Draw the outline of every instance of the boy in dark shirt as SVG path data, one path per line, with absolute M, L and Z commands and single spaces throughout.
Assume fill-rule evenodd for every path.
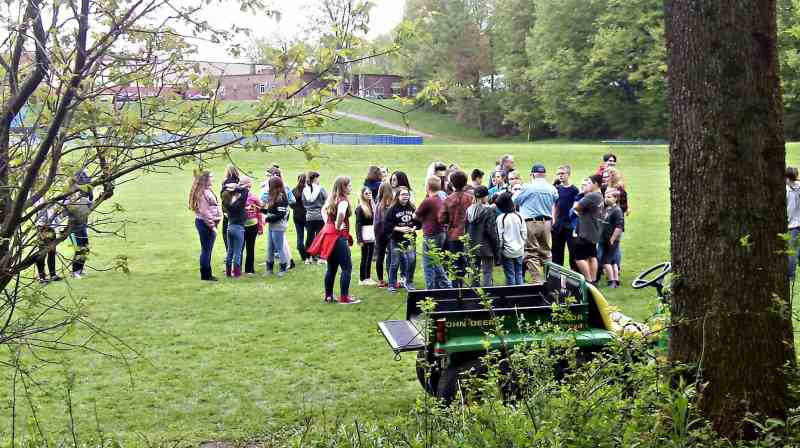
M 415 207 L 410 203 L 410 191 L 405 187 L 398 187 L 393 205 L 387 210 L 384 231 L 390 242 L 390 254 L 389 283 L 388 292 L 395 293 L 400 286 L 397 282 L 397 271 L 401 264 L 405 265 L 406 279 L 405 286 L 407 290 L 414 290 L 413 279 L 416 262 L 416 230 L 420 228 L 420 224 L 414 218 Z
M 426 188 L 427 196 L 415 211 L 415 219 L 422 224 L 423 236 L 423 265 L 426 289 L 441 289 L 450 288 L 451 284 L 445 272 L 440 259 L 433 259 L 430 253 L 442 251 L 446 238 L 445 228 L 438 222 L 438 216 L 444 202 L 440 196 L 442 182 L 439 177 L 433 176 L 428 179 Z
M 583 197 L 575 203 L 574 210 L 578 216 L 577 226 L 574 235 L 575 259 L 580 271 L 588 282 L 595 283 L 597 275 L 598 264 L 597 255 L 597 245 L 600 239 L 603 197 L 600 193 L 601 176 L 594 175 L 589 178 L 585 179 L 583 185 Z
M 492 272 L 495 259 L 499 260 L 499 244 L 496 223 L 496 216 L 493 210 L 488 204 L 488 189 L 483 186 L 479 186 L 474 189 L 474 204 L 467 209 L 467 222 L 466 227 L 473 260 L 473 264 L 477 271 L 473 280 L 473 286 L 479 286 L 479 277 L 481 287 L 489 287 L 493 286 Z
M 624 228 L 624 216 L 622 211 L 618 205 L 619 195 L 618 191 L 614 190 L 608 190 L 605 195 L 605 201 L 606 209 L 602 220 L 603 228 L 600 241 L 602 248 L 602 259 L 600 260 L 608 280 L 608 286 L 612 288 L 620 288 L 619 275 L 619 266 L 615 264 L 614 257 L 619 244 L 619 238 Z
M 570 218 L 570 211 L 576 201 L 576 199 L 580 192 L 575 185 L 570 184 L 569 178 L 571 173 L 571 168 L 567 165 L 563 165 L 558 168 L 556 173 L 557 179 L 555 185 L 558 192 L 559 198 L 556 204 L 556 213 L 553 220 L 552 235 L 552 262 L 563 267 L 565 259 L 565 248 L 569 248 L 570 258 L 570 269 L 577 270 L 574 254 L 575 250 L 573 243 L 573 237 L 574 227 Z

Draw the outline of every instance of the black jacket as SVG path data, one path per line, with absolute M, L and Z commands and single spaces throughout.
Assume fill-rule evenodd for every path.
M 408 241 L 408 234 L 395 231 L 395 227 L 408 226 L 417 229 L 421 228 L 421 224 L 414 218 L 415 207 L 410 204 L 402 205 L 398 203 L 390 207 L 386 212 L 385 218 L 384 233 L 387 239 L 390 238 L 397 243 L 404 243 Z M 415 232 L 410 234 L 413 242 L 416 236 Z
M 245 189 L 238 189 L 234 191 L 223 191 L 222 196 L 222 203 L 224 212 L 228 215 L 228 219 L 229 225 L 244 225 L 247 220 L 246 203 L 249 191 Z M 238 198 L 231 202 L 233 198 L 238 193 Z
M 496 216 L 494 209 L 488 206 L 475 204 L 471 206 L 467 209 L 466 226 L 466 233 L 470 239 L 470 246 L 480 245 L 478 249 L 471 252 L 474 256 L 499 258 L 500 250 L 499 238 L 497 233 Z

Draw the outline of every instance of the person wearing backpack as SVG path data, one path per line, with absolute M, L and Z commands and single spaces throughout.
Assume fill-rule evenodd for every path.
M 501 213 L 498 217 L 496 222 L 498 237 L 501 248 L 501 260 L 507 285 L 524 285 L 524 251 L 527 238 L 527 228 L 521 216 L 515 210 L 511 192 L 506 192 L 499 195 L 495 200 L 495 205 Z

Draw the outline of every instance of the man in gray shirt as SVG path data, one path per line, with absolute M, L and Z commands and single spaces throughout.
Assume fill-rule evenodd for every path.
M 574 209 L 578 217 L 578 221 L 574 243 L 575 253 L 574 258 L 579 270 L 583 274 L 587 281 L 594 284 L 597 278 L 598 263 L 597 258 L 597 247 L 601 234 L 601 218 L 603 210 L 603 197 L 599 190 L 603 178 L 599 175 L 594 175 L 589 178 L 585 179 L 582 185 L 583 198 L 575 204 Z

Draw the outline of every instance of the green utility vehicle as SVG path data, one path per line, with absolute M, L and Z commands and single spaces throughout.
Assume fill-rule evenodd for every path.
M 471 288 L 409 291 L 407 298 L 406 320 L 392 320 L 380 322 L 378 328 L 397 357 L 404 352 L 417 352 L 417 377 L 427 392 L 449 401 L 456 393 L 459 376 L 480 364 L 480 359 L 490 348 L 508 352 L 520 343 L 534 344 L 548 338 L 573 338 L 576 346 L 580 351 L 590 353 L 601 349 L 622 332 L 635 332 L 646 336 L 653 331 L 645 325 L 632 322 L 620 313 L 613 312 L 599 290 L 587 283 L 582 275 L 548 262 L 545 267 L 545 282 L 541 284 L 481 288 L 482 294 Z M 634 283 L 634 287 L 656 286 L 660 293 L 664 276 L 669 272 L 669 263 L 658 266 L 639 276 Z M 535 329 L 548 322 L 552 322 L 565 331 L 550 333 Z M 422 309 L 428 300 L 432 301 L 432 310 L 425 314 Z M 502 322 L 502 337 L 495 332 L 497 322 Z M 659 271 L 657 277 L 646 281 L 644 276 Z M 554 311 L 560 314 L 555 320 Z

